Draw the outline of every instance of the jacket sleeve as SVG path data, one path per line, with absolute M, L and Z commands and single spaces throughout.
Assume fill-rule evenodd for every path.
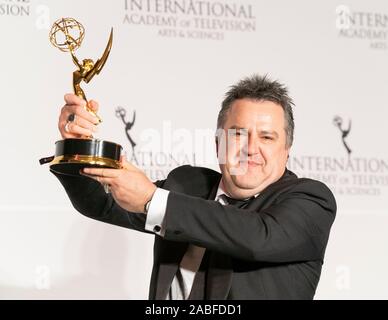
M 146 214 L 129 212 L 118 205 L 113 198 L 111 194 L 107 194 L 104 190 L 101 184 L 94 180 L 83 176 L 76 176 L 62 175 L 52 172 L 59 180 L 63 186 L 72 204 L 77 211 L 86 216 L 93 219 L 115 225 L 148 233 L 153 233 L 145 230 Z M 164 180 L 155 182 L 156 187 L 162 187 L 164 183 Z
M 322 183 L 312 180 L 304 179 L 279 197 L 273 205 L 261 211 L 255 211 L 247 209 L 240 209 L 229 205 L 225 206 L 215 201 L 206 200 L 171 191 L 168 199 L 165 224 L 166 228 L 165 239 L 176 241 L 185 241 L 241 259 L 255 261 L 280 263 L 317 260 L 323 260 L 324 253 L 328 239 L 331 226 L 334 220 L 336 212 L 336 203 L 331 191 Z

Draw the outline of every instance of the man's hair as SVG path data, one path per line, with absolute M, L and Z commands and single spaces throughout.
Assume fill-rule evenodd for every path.
M 256 101 L 271 101 L 281 106 L 284 112 L 285 121 L 286 143 L 286 147 L 291 147 L 293 142 L 294 124 L 293 112 L 292 108 L 294 104 L 288 93 L 288 89 L 282 84 L 276 81 L 269 80 L 267 76 L 252 75 L 254 76 L 244 78 L 230 88 L 230 90 L 226 93 L 225 98 L 222 103 L 221 109 L 218 115 L 217 124 L 218 129 L 223 128 L 224 125 L 227 118 L 228 112 L 235 101 L 241 99 L 250 99 Z

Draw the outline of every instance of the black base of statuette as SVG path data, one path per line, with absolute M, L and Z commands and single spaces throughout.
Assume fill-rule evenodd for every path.
M 86 167 L 113 168 L 117 169 L 121 167 L 120 162 L 122 147 L 118 144 L 107 141 L 95 139 L 63 139 L 65 140 L 60 140 L 55 143 L 56 147 L 54 156 L 40 159 L 40 164 L 49 163 L 51 172 L 52 171 L 59 174 L 70 175 L 79 175 L 80 170 Z

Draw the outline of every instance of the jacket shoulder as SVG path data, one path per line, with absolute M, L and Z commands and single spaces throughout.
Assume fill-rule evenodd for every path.
M 335 212 L 337 207 L 335 198 L 332 192 L 326 184 L 320 181 L 308 178 L 299 178 L 295 176 L 294 179 L 291 180 L 292 182 L 287 191 L 283 194 L 281 198 L 291 195 L 295 196 L 299 195 L 306 198 L 314 199 L 325 205 L 325 207 L 329 207 Z
M 334 197 L 331 191 L 328 186 L 324 183 L 320 181 L 308 178 L 297 178 L 293 190 L 304 190 L 308 191 L 309 190 L 321 193 L 330 195 Z

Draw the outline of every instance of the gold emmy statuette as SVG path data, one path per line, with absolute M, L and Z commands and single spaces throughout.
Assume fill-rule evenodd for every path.
M 121 168 L 120 159 L 122 147 L 115 143 L 107 141 L 96 139 L 92 137 L 84 137 L 81 139 L 66 139 L 55 142 L 56 148 L 54 156 L 40 159 L 40 164 L 49 163 L 51 170 L 57 173 L 71 175 L 79 175 L 80 168 L 89 167 Z M 92 59 L 83 59 L 82 62 L 76 57 L 74 52 L 81 46 L 85 34 L 85 30 L 81 23 L 72 18 L 61 18 L 54 23 L 50 32 L 50 42 L 57 48 L 64 52 L 70 52 L 72 59 L 77 68 L 73 73 L 73 85 L 74 93 L 79 97 L 87 101 L 85 93 L 81 86 L 82 81 L 89 83 L 95 75 L 100 73 L 105 64 L 110 52 L 112 46 L 113 32 L 112 28 L 109 39 L 103 54 L 95 63 Z M 84 108 L 98 118 L 99 122 L 103 121 L 89 106 L 87 102 Z

